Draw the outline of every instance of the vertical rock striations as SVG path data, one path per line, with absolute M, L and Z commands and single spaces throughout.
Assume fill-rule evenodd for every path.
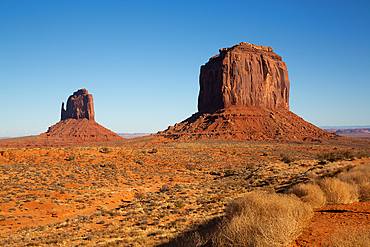
M 280 56 L 274 53 L 271 47 L 253 45 L 245 42 L 243 42 L 232 47 L 219 50 L 219 54 L 209 59 L 207 63 L 201 67 L 200 78 L 200 91 L 198 99 L 198 112 L 211 112 L 231 106 L 255 106 L 273 109 L 282 109 L 289 110 L 289 81 L 287 67 Z
M 95 117 L 94 112 L 93 99 L 92 95 L 88 93 L 87 89 L 79 89 L 79 90 L 75 92 L 68 98 L 66 111 L 64 108 L 64 102 L 62 102 L 61 115 L 61 120 L 65 120 L 70 118 L 75 119 L 83 119 L 85 118 L 89 120 L 94 120 Z
M 219 54 L 209 59 L 207 63 L 201 67 L 200 76 L 200 90 L 198 98 L 198 112 L 180 123 L 173 126 L 158 134 L 171 139 L 185 140 L 208 139 L 256 140 L 261 141 L 271 140 L 280 141 L 319 141 L 323 139 L 330 139 L 338 137 L 333 134 L 322 130 L 311 124 L 289 111 L 289 92 L 290 84 L 286 65 L 280 56 L 274 53 L 272 47 L 259 46 L 243 42 L 232 47 L 219 50 Z

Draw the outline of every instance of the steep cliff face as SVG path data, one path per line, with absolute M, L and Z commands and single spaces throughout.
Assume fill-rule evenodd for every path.
M 87 89 L 79 89 L 79 90 L 75 92 L 68 98 L 66 111 L 64 108 L 64 102 L 62 102 L 61 116 L 61 120 L 65 120 L 70 118 L 75 119 L 83 119 L 85 118 L 89 120 L 94 120 L 95 116 L 94 112 L 93 99 L 92 95 L 88 93 Z
M 231 106 L 257 106 L 272 109 L 280 109 L 289 110 L 289 79 L 286 65 L 282 60 L 280 56 L 274 53 L 272 47 L 258 46 L 244 42 L 229 48 L 220 49 L 220 54 L 213 57 L 204 65 L 201 67 L 200 78 L 200 91 L 198 99 L 198 112 L 211 112 Z
M 96 142 L 118 140 L 124 139 L 106 128 L 95 122 L 95 117 L 93 101 L 93 96 L 89 94 L 87 89 L 79 89 L 70 96 L 69 96 L 66 109 L 64 109 L 64 103 L 62 103 L 61 116 L 61 121 L 50 127 L 47 132 L 40 135 L 40 138 L 46 138 L 47 140 L 40 139 L 40 142 L 49 143 L 53 143 L 53 145 L 59 145 L 59 143 L 65 143 L 72 144 L 88 142 Z
M 201 67 L 200 78 L 200 90 L 198 98 L 198 112 L 180 123 L 170 127 L 162 132 L 158 132 L 158 135 L 171 139 L 183 140 L 212 139 L 252 140 L 265 141 L 321 141 L 321 139 L 336 139 L 337 135 L 322 130 L 289 111 L 289 90 L 290 86 L 286 64 L 282 60 L 280 56 L 274 53 L 272 47 L 258 46 L 243 42 L 229 48 L 221 49 L 219 54 L 209 59 L 207 63 Z

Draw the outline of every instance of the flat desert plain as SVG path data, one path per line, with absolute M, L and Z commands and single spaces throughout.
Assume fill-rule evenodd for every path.
M 153 135 L 118 141 L 61 147 L 9 147 L 0 149 L 0 246 L 195 246 L 193 241 L 198 241 L 197 246 L 212 246 L 207 237 L 224 215 L 225 206 L 234 199 L 250 191 L 268 191 L 283 192 L 293 185 L 335 175 L 354 166 L 370 165 L 368 156 L 370 149 L 369 141 L 344 137 L 330 142 L 296 142 L 276 143 L 211 140 L 184 142 L 174 142 L 156 139 Z M 312 223 L 292 245 L 297 246 L 320 246 L 339 225 L 349 225 L 353 223 L 365 225 L 369 223 L 370 205 L 365 202 L 338 206 L 332 205 L 316 210 Z M 351 155 L 345 159 L 331 162 L 322 162 L 317 156 L 329 153 L 346 153 Z

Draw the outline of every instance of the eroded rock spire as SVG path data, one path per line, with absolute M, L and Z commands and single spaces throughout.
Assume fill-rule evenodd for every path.
M 94 120 L 95 116 L 94 117 L 93 95 L 89 94 L 87 89 L 80 89 L 72 94 L 68 99 L 66 109 L 64 109 L 64 102 L 62 102 L 61 115 L 61 120 L 65 120 L 70 118 L 75 119 L 83 119 L 85 118 L 89 120 Z

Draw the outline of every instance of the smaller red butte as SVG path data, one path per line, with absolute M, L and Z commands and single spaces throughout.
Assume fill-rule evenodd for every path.
M 79 89 L 79 90 L 75 92 L 68 99 L 67 104 L 67 108 L 65 111 L 64 106 L 64 102 L 62 102 L 61 115 L 61 120 L 65 120 L 70 118 L 75 119 L 83 119 L 85 118 L 89 120 L 94 120 L 95 116 L 94 112 L 93 99 L 92 95 L 88 94 L 88 90 L 86 89 Z

